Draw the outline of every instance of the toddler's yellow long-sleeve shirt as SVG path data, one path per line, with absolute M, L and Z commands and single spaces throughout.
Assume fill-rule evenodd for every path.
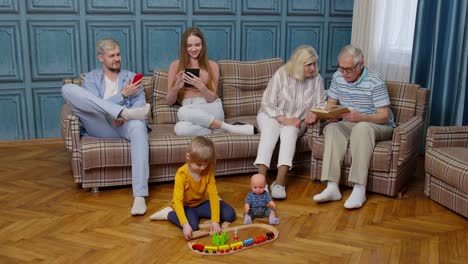
M 194 181 L 189 171 L 187 162 L 186 164 L 179 168 L 176 174 L 172 204 L 173 208 L 176 213 L 181 226 L 182 225 L 188 222 L 184 210 L 184 206 L 195 207 L 207 200 L 207 194 L 210 201 L 211 217 L 211 222 L 220 222 L 220 204 L 215 179 L 214 173 L 211 169 L 207 174 L 200 175 L 200 181 Z

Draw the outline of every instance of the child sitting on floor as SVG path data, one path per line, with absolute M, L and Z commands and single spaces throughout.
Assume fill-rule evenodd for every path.
M 251 224 L 253 218 L 260 217 L 269 217 L 269 223 L 273 225 L 279 223 L 279 220 L 276 216 L 276 207 L 270 195 L 265 189 L 266 180 L 264 175 L 260 174 L 256 174 L 251 177 L 250 186 L 251 190 L 248 194 L 245 200 L 244 224 Z
M 204 218 L 211 219 L 211 232 L 221 232 L 220 222 L 235 222 L 236 216 L 234 209 L 229 205 L 219 198 L 216 186 L 214 171 L 216 162 L 214 145 L 212 141 L 202 136 L 196 136 L 190 143 L 186 155 L 187 163 L 182 166 L 176 173 L 172 203 L 172 207 L 167 207 L 150 216 L 150 220 L 168 220 L 179 227 L 183 229 L 183 234 L 187 240 L 193 239 L 193 231 L 199 230 L 199 219 Z M 205 198 L 207 193 L 208 199 Z

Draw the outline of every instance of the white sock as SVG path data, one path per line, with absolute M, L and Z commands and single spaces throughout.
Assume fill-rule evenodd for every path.
M 150 216 L 150 220 L 168 220 L 168 214 L 172 211 L 173 211 L 172 207 L 166 207 L 155 213 Z
M 271 216 L 269 216 L 269 223 L 270 225 L 274 225 L 279 224 L 279 218 Z
M 133 206 L 131 210 L 131 214 L 134 215 L 141 215 L 145 214 L 147 209 L 145 199 L 144 197 L 135 197 L 134 200 Z
M 221 129 L 222 129 L 230 133 L 238 134 L 253 135 L 254 133 L 254 126 L 249 124 L 241 125 L 233 125 L 223 122 L 221 125 Z
M 366 186 L 359 184 L 355 184 L 353 188 L 353 190 L 350 196 L 346 201 L 344 205 L 345 208 L 350 209 L 354 209 L 362 207 L 362 206 L 366 200 Z
M 326 189 L 324 189 L 321 193 L 314 196 L 312 200 L 319 202 L 336 201 L 341 199 L 341 194 L 337 183 L 328 180 Z
M 250 224 L 252 223 L 252 219 L 250 215 L 246 214 L 244 214 L 244 224 L 247 225 L 245 224 Z
M 150 111 L 150 105 L 148 102 L 146 105 L 141 107 L 135 108 L 124 108 L 120 114 L 122 118 L 129 120 L 142 120 L 147 119 L 147 117 Z

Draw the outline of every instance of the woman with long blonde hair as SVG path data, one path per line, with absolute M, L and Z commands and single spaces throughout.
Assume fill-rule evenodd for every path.
M 224 122 L 224 113 L 221 100 L 217 95 L 219 76 L 219 68 L 217 63 L 208 59 L 205 38 L 202 32 L 198 28 L 190 27 L 183 33 L 181 41 L 179 59 L 172 62 L 169 68 L 168 79 L 168 94 L 165 101 L 170 105 L 177 103 L 182 104 L 177 113 L 178 121 L 174 128 L 175 135 L 185 136 L 208 135 L 219 129 L 232 133 L 245 134 L 254 134 L 255 129 L 251 124 L 237 125 L 232 125 Z M 185 69 L 195 69 L 199 72 L 199 76 L 187 70 Z

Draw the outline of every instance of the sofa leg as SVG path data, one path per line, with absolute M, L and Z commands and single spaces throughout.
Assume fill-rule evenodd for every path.
M 402 199 L 403 195 L 407 190 L 408 187 L 405 185 L 405 186 L 401 188 L 397 195 L 398 197 L 398 199 Z
M 100 192 L 99 189 L 99 187 L 91 187 L 90 191 L 92 194 L 96 194 Z

